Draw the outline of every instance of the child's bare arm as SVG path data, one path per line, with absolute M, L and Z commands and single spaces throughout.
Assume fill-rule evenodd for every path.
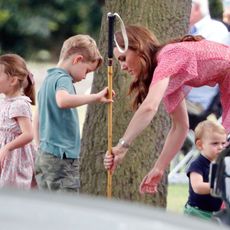
M 33 127 L 34 139 L 36 147 L 37 148 L 39 144 L 40 139 L 39 136 L 39 121 L 38 112 L 38 108 L 36 108 L 36 110 L 34 114 L 33 121 Z
M 113 101 L 107 98 L 108 94 L 108 88 L 106 87 L 101 91 L 95 94 L 85 95 L 73 95 L 64 90 L 58 90 L 56 93 L 56 99 L 57 105 L 61 108 L 70 108 L 77 107 L 83 105 L 92 103 L 101 102 L 108 103 Z
M 191 172 L 190 175 L 191 186 L 192 186 L 194 192 L 198 194 L 209 194 L 210 192 L 210 184 L 208 182 L 204 182 L 203 179 L 202 175 L 199 174 L 195 172 Z
M 32 125 L 30 119 L 26 117 L 17 117 L 17 120 L 18 122 L 22 133 L 16 138 L 12 141 L 3 146 L 0 150 L 0 163 L 2 163 L 6 155 L 10 153 L 9 152 L 15 149 L 23 146 L 27 144 L 33 140 L 33 136 Z
M 5 145 L 10 151 L 16 148 L 21 147 L 27 144 L 33 140 L 33 135 L 32 124 L 30 118 L 26 117 L 17 117 L 17 122 L 18 122 L 22 133 L 16 138 L 12 141 Z

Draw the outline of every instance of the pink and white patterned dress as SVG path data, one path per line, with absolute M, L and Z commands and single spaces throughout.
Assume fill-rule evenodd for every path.
M 154 72 L 151 84 L 154 84 L 160 80 L 170 76 L 169 84 L 164 96 L 163 101 L 168 113 L 172 113 L 177 106 L 188 94 L 192 87 L 198 87 L 206 85 L 213 86 L 218 83 L 220 90 L 221 103 L 223 108 L 222 119 L 223 126 L 230 132 L 230 47 L 225 45 L 205 40 L 203 40 L 196 42 L 185 42 L 169 44 L 162 48 L 157 57 L 158 64 Z
M 33 181 L 34 167 L 35 151 L 32 142 L 20 148 L 18 148 L 10 152 L 6 157 L 3 163 L 0 167 L 0 187 L 15 187 L 21 189 L 30 189 Z M 29 97 L 23 96 L 20 96 L 12 98 L 4 98 L 0 100 L 0 148 L 13 140 L 21 134 L 20 127 L 15 118 L 18 117 L 27 117 L 32 119 L 32 115 L 30 101 Z

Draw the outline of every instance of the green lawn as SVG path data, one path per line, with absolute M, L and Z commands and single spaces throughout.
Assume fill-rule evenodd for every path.
M 188 185 L 186 184 L 169 184 L 168 189 L 167 206 L 167 211 L 169 211 L 179 213 L 183 213 L 183 208 L 187 200 L 188 196 Z

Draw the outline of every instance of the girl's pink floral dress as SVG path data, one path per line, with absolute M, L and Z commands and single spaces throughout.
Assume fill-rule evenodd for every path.
M 15 149 L 7 155 L 2 165 L 0 165 L 0 187 L 4 187 L 9 186 L 18 188 L 23 189 L 30 189 L 34 181 L 33 182 L 35 151 L 32 142 L 22 147 Z M 27 117 L 32 119 L 31 107 L 29 98 L 25 96 L 20 96 L 12 98 L 6 98 L 0 99 L 0 148 L 13 140 L 22 133 L 15 117 Z
M 210 86 L 219 85 L 221 102 L 223 110 L 222 115 L 222 124 L 230 134 L 230 46 L 223 45 L 218 43 L 212 42 L 206 40 L 202 40 L 198 42 L 186 42 L 167 44 L 159 53 L 157 60 L 158 64 L 154 72 L 151 84 L 155 84 L 160 80 L 169 77 L 170 79 L 169 84 L 164 96 L 163 101 L 168 113 L 172 113 L 179 103 L 184 99 L 191 89 L 193 87 L 198 87 L 206 85 Z

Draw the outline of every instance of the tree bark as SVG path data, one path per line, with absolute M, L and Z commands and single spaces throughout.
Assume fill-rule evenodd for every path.
M 161 105 L 159 111 L 147 129 L 135 140 L 121 165 L 116 170 L 113 176 L 113 185 L 112 189 L 113 197 L 121 199 L 140 201 L 158 206 L 166 207 L 167 189 L 167 174 L 166 172 L 159 187 L 159 191 L 155 196 L 147 195 L 141 196 L 138 191 L 139 185 L 142 179 L 152 167 L 160 152 L 164 143 L 166 135 L 170 126 L 170 119 Z M 158 38 L 161 43 L 183 35 L 188 31 L 188 21 L 191 5 L 191 0 L 127 0 L 107 0 L 105 3 L 99 42 L 99 48 L 106 62 L 107 59 L 107 12 L 118 12 L 125 24 L 136 24 L 143 25 L 151 29 Z M 83 129 L 81 157 L 81 192 L 83 193 L 106 196 L 107 173 L 103 166 L 103 158 L 107 148 L 107 105 L 97 105 L 88 105 L 86 117 Z M 113 69 L 114 73 L 113 80 L 113 88 L 116 93 L 113 105 L 113 146 L 116 145 L 119 139 L 123 134 L 133 114 L 130 108 L 130 102 L 127 93 L 130 81 L 129 76 L 121 72 L 117 62 L 114 61 Z M 92 92 L 96 92 L 107 85 L 107 69 L 105 64 L 95 75 L 92 87 Z

